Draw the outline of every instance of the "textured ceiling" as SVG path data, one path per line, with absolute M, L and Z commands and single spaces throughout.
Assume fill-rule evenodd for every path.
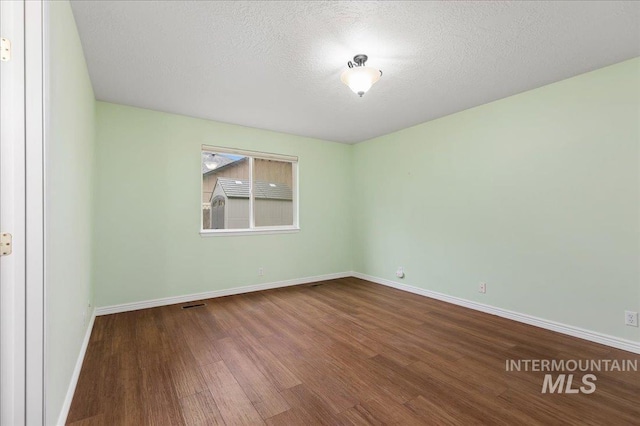
M 287 2 L 153 1 L 72 1 L 72 5 L 96 96 L 100 100 L 335 141 L 351 143 L 375 137 L 640 55 L 640 2 L 342 2 L 308 1 Z M 368 65 L 384 70 L 383 78 L 361 99 L 339 81 L 348 60 L 360 52 L 369 55 Z

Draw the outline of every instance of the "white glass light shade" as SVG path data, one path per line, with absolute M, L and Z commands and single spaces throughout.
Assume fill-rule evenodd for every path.
M 357 67 L 350 68 L 344 71 L 341 76 L 341 80 L 355 93 L 362 97 L 371 87 L 375 83 L 380 79 L 381 73 L 380 71 L 374 68 L 365 66 L 355 66 Z

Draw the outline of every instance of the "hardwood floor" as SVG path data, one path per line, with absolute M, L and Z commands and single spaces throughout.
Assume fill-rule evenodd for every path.
M 474 424 L 594 424 L 611 425 L 640 424 L 640 372 L 595 372 L 597 389 L 593 394 L 541 394 L 544 372 L 506 372 L 506 360 L 601 360 L 639 360 L 636 355 L 353 278 L 347 278 L 314 284 L 207 300 L 205 306 L 186 309 L 176 305 L 97 317 L 68 419 L 68 425 L 249 425 Z M 572 388 L 579 388 L 584 372 L 576 372 Z

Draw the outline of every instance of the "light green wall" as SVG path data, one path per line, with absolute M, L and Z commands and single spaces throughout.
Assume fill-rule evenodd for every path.
M 404 266 L 407 284 L 636 341 L 640 340 L 639 329 L 623 325 L 623 310 L 640 310 L 639 231 L 640 200 L 639 135 L 640 59 L 635 59 L 365 142 L 350 146 L 99 102 L 95 229 L 95 286 L 97 305 L 104 306 L 351 270 L 395 281 L 395 267 Z M 199 236 L 199 148 L 202 143 L 300 156 L 301 232 L 297 234 L 204 238 Z M 476 291 L 480 280 L 489 283 L 485 296 Z M 256 274 L 260 265 L 267 271 L 263 278 Z
M 48 53 L 49 65 L 47 70 L 48 122 L 45 159 L 46 187 L 45 201 L 46 211 L 46 353 L 46 414 L 47 424 L 56 424 L 65 397 L 91 314 L 86 305 L 91 299 L 91 246 L 92 224 L 91 220 L 95 110 L 95 100 L 69 1 L 49 2 L 48 39 Z
M 355 145 L 354 160 L 354 183 L 355 271 L 395 281 L 395 267 L 405 266 L 407 284 L 640 342 L 640 329 L 623 325 L 623 310 L 640 311 L 640 236 L 639 151 L 640 59 L 634 59 Z M 478 293 L 478 282 L 487 281 L 488 291 L 483 295 Z
M 111 305 L 347 271 L 351 271 L 351 219 L 349 205 L 351 174 L 351 147 L 346 145 L 106 103 L 97 102 L 97 164 L 94 263 L 94 281 L 97 306 Z M 301 231 L 293 234 L 200 237 L 200 148 L 202 144 L 295 155 L 299 157 L 300 215 Z M 264 267 L 265 276 L 258 276 L 258 267 Z
M 392 280 L 396 266 L 405 266 L 407 284 L 628 339 L 640 340 L 639 329 L 623 326 L 623 310 L 640 310 L 639 235 L 639 59 L 635 59 L 359 144 L 349 146 L 106 103 L 98 103 L 98 168 L 95 225 L 95 284 L 97 305 L 104 306 L 351 270 Z M 301 215 L 302 231 L 297 234 L 204 238 L 199 235 L 199 147 L 204 144 L 300 155 Z M 482 296 L 476 291 L 479 281 L 488 282 L 488 293 Z M 256 274 L 260 265 L 267 271 L 263 278 Z

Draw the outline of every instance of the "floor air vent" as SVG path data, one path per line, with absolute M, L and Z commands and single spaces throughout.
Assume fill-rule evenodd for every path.
M 182 306 L 182 309 L 188 309 L 200 307 L 205 306 L 205 303 L 200 303 L 198 304 L 194 304 Z

